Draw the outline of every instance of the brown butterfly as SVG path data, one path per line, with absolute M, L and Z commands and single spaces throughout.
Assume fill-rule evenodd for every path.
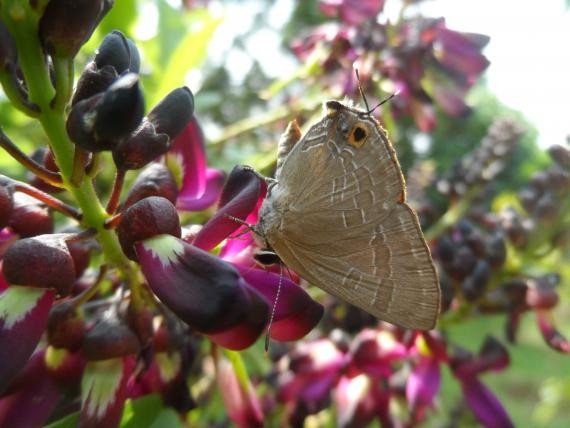
M 440 310 L 440 291 L 438 277 L 415 212 L 406 202 L 405 183 L 396 154 L 384 130 L 368 111 L 358 109 L 337 101 L 327 101 L 324 117 L 302 137 L 296 122 L 291 122 L 279 142 L 276 174 L 259 212 L 259 223 L 252 228 L 264 250 L 257 259 L 267 263 L 273 261 L 266 253 L 273 250 L 278 258 L 308 281 L 335 296 L 368 312 L 381 319 L 406 328 L 426 330 L 434 327 Z

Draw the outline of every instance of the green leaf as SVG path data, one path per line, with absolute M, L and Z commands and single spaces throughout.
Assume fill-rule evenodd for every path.
M 79 412 L 75 412 L 44 427 L 47 428 L 76 428 L 79 420 Z
M 161 74 L 160 84 L 154 94 L 154 98 L 150 105 L 154 105 L 163 97 L 168 94 L 171 90 L 184 84 L 186 74 L 191 70 L 201 65 L 206 58 L 208 45 L 216 29 L 224 18 L 214 18 L 206 10 L 197 10 L 190 13 L 190 28 L 186 35 L 182 38 L 173 51 L 164 69 Z
M 156 395 L 150 395 L 134 400 L 127 400 L 120 426 L 123 428 L 138 428 L 143 427 L 156 428 L 163 427 L 174 428 L 183 427 L 177 414 L 173 409 L 164 407 L 161 400 L 160 396 Z

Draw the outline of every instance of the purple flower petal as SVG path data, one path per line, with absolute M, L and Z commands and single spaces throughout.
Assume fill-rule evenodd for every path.
M 248 215 L 255 210 L 258 205 L 259 200 L 265 196 L 266 186 L 264 181 L 254 172 L 250 169 L 242 166 L 236 166 L 231 172 L 225 185 L 220 198 L 219 207 L 216 213 L 204 226 L 197 235 L 193 244 L 205 250 L 211 250 L 222 241 L 242 225 L 227 216 L 231 216 L 245 221 Z
M 469 379 L 482 372 L 492 370 L 492 371 L 501 370 L 509 364 L 510 360 L 508 352 L 504 345 L 495 338 L 489 336 L 486 339 L 478 355 L 465 358 L 456 361 L 453 365 L 453 372 L 456 377 L 463 379 Z
M 483 426 L 497 428 L 508 428 L 514 426 L 509 416 L 500 402 L 490 390 L 476 378 L 471 378 L 460 383 L 466 400 L 476 417 Z
M 259 400 L 256 395 L 255 391 L 249 380 L 240 382 L 231 362 L 225 358 L 219 357 L 216 361 L 216 371 L 218 387 L 222 397 L 229 418 L 239 427 L 245 428 L 254 427 L 264 427 L 264 419 Z
M 51 289 L 44 289 L 28 287 L 12 286 L 0 294 L 0 362 L 0 395 L 19 371 L 23 368 L 35 349 L 46 327 L 49 312 L 54 299 L 55 290 Z
M 207 183 L 206 174 L 206 168 L 205 145 L 202 130 L 197 120 L 194 116 L 187 126 L 175 139 L 173 144 L 168 153 L 168 163 L 173 156 L 178 160 L 183 174 L 182 183 L 179 196 L 183 196 L 187 199 L 199 199 L 205 192 Z
M 406 397 L 411 409 L 415 410 L 419 407 L 428 406 L 432 406 L 436 395 L 440 388 L 441 378 L 439 362 L 433 358 L 421 357 L 418 363 L 411 372 L 406 385 Z
M 258 293 L 249 288 L 237 270 L 228 263 L 198 248 L 170 235 L 160 235 L 137 243 L 135 247 L 142 269 L 150 287 L 163 303 L 185 322 L 203 333 L 214 334 L 220 333 L 244 323 L 255 327 L 259 335 L 265 327 L 268 317 L 268 304 Z
M 320 9 L 323 14 L 329 16 L 335 16 L 339 15 L 344 23 L 351 25 L 359 25 L 363 22 L 370 19 L 374 19 L 379 12 L 384 8 L 384 0 L 320 0 Z
M 220 196 L 225 179 L 225 175 L 222 171 L 212 168 L 207 168 L 205 175 L 206 177 L 206 187 L 204 193 L 198 198 L 190 196 L 181 191 L 178 197 L 176 204 L 177 208 L 183 211 L 201 211 L 214 205 L 218 200 Z
M 437 42 L 434 46 L 434 53 L 440 63 L 450 70 L 468 76 L 478 76 L 487 68 L 490 63 L 485 56 L 481 54 L 481 49 L 488 43 L 489 37 L 482 35 L 457 32 L 441 26 L 438 30 Z
M 371 379 L 363 373 L 354 377 L 350 377 L 343 376 L 337 384 L 334 395 L 337 412 L 337 426 L 342 427 L 365 427 L 371 422 L 376 415 L 377 411 L 375 397 L 373 393 L 374 385 Z
M 129 358 L 116 358 L 102 361 L 90 362 L 86 365 L 81 384 L 81 409 L 78 427 L 113 427 L 118 426 L 121 418 L 126 397 L 126 384 L 134 366 L 134 360 Z
M 39 367 L 39 370 L 35 370 L 33 380 L 24 384 L 16 391 L 10 395 L 0 400 L 0 426 L 4 427 L 19 428 L 35 427 L 44 426 L 52 412 L 62 397 L 62 395 L 57 386 L 46 373 L 45 367 Z
M 537 310 L 536 315 L 539 328 L 546 343 L 553 349 L 560 352 L 570 354 L 570 342 L 553 326 L 551 315 L 549 311 L 541 310 Z
M 351 351 L 352 358 L 351 363 L 355 368 L 376 377 L 390 375 L 392 371 L 391 362 L 402 358 L 407 355 L 408 351 L 405 346 L 394 337 L 393 333 L 385 330 L 380 330 L 366 329 L 356 336 Z
M 297 340 L 303 337 L 316 326 L 322 317 L 324 310 L 323 306 L 311 298 L 306 291 L 286 277 L 259 269 L 252 269 L 248 267 L 236 266 L 246 281 L 270 302 L 275 302 L 278 288 L 281 281 L 281 288 L 275 309 L 274 320 L 271 329 L 270 335 L 274 340 L 285 341 Z

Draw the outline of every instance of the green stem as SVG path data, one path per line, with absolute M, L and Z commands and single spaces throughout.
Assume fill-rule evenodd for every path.
M 74 63 L 72 59 L 68 58 L 62 58 L 54 55 L 52 58 L 55 74 L 56 88 L 56 94 L 53 103 L 53 109 L 63 112 L 71 96 L 73 88 L 73 83 Z

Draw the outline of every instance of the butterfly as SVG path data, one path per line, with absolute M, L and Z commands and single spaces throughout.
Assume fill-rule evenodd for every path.
M 324 104 L 324 116 L 303 135 L 295 121 L 290 123 L 279 142 L 275 180 L 270 182 L 267 194 L 260 209 L 258 223 L 251 227 L 262 250 L 256 258 L 263 263 L 273 263 L 277 258 L 309 282 L 344 301 L 356 306 L 378 318 L 405 328 L 424 330 L 434 328 L 440 309 L 440 290 L 438 276 L 415 212 L 406 201 L 405 182 L 396 154 L 385 131 L 369 112 L 338 101 L 329 101 Z

